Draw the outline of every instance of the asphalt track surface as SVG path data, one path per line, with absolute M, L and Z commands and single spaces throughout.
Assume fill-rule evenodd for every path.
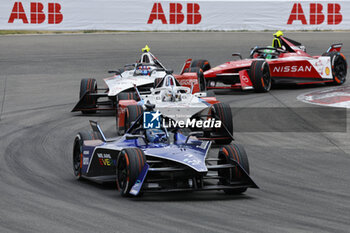
M 98 120 L 109 136 L 114 134 L 114 115 L 102 114 L 87 116 L 70 112 L 77 100 L 81 78 L 96 78 L 100 87 L 107 71 L 138 60 L 141 48 L 147 43 L 155 55 L 168 67 L 178 72 L 186 58 L 206 58 L 214 65 L 230 60 L 232 52 L 240 52 L 247 57 L 250 48 L 256 45 L 270 45 L 272 37 L 271 33 L 117 33 L 110 34 L 0 36 L 1 55 L 0 60 L 0 102 L 1 106 L 0 139 L 0 232 L 208 232 L 350 232 L 350 131 L 337 133 L 297 132 L 243 132 L 235 134 L 236 141 L 244 145 L 248 153 L 251 169 L 251 176 L 261 188 L 248 190 L 243 196 L 228 196 L 220 191 L 153 195 L 145 195 L 141 198 L 124 199 L 120 197 L 114 186 L 103 186 L 75 180 L 72 170 L 72 145 L 75 134 L 80 130 L 88 128 L 88 119 Z M 299 88 L 278 88 L 265 95 L 252 92 L 230 91 L 217 92 L 218 99 L 235 107 L 307 107 L 311 105 L 297 101 L 296 97 L 302 93 L 327 87 L 321 86 Z M 350 33 L 346 32 L 303 32 L 299 33 L 288 33 L 288 37 L 304 43 L 311 54 L 319 54 L 326 50 L 332 42 L 344 42 L 343 53 L 350 58 Z

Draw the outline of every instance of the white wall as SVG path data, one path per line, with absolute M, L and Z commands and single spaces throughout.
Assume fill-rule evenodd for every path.
M 206 0 L 188 1 L 161 1 L 139 0 L 23 0 L 15 1 L 3 0 L 0 4 L 0 29 L 56 30 L 176 30 L 313 30 L 317 29 L 324 30 L 350 30 L 350 1 L 227 1 L 212 1 Z M 156 13 L 151 14 L 155 5 L 162 7 L 164 14 L 158 8 Z M 293 16 L 297 19 L 288 24 L 288 20 Z M 299 12 L 291 15 L 293 7 Z M 179 14 L 170 14 L 170 11 L 175 12 L 177 7 Z M 152 15 L 155 19 L 150 24 L 149 20 Z M 34 19 L 39 19 L 40 23 L 36 23 Z M 13 22 L 9 22 L 11 18 L 11 11 Z M 23 6 L 24 14 L 22 10 L 20 6 Z M 13 10 L 15 5 L 18 9 Z M 172 10 L 170 6 L 174 6 Z M 56 19 L 54 13 L 56 11 Z

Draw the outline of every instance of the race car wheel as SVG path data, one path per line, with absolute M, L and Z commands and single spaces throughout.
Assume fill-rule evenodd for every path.
M 121 196 L 125 197 L 130 196 L 129 192 L 136 181 L 144 166 L 146 161 L 146 157 L 141 149 L 137 148 L 126 148 L 121 151 L 117 159 L 116 168 L 117 166 L 116 173 L 116 179 L 117 187 L 121 195 Z
M 224 145 L 219 151 L 218 156 L 219 160 L 217 165 L 227 164 L 231 164 L 235 165 L 237 162 L 249 175 L 249 164 L 247 155 L 242 145 L 236 144 Z M 228 169 L 222 169 L 218 170 L 218 174 L 220 178 L 219 183 L 223 185 L 229 185 L 233 181 L 239 181 L 242 177 L 242 172 L 236 167 Z M 248 188 L 240 188 L 238 189 L 226 189 L 223 191 L 227 194 L 239 194 L 245 192 Z
M 343 84 L 346 80 L 347 70 L 347 62 L 344 55 L 342 53 L 338 52 L 331 52 L 323 54 L 323 56 L 329 56 L 331 59 L 331 66 L 333 78 L 333 82 L 327 84 L 339 85 Z
M 210 110 L 210 113 L 212 117 L 218 120 L 221 120 L 221 128 L 213 128 L 213 137 L 217 138 L 219 138 L 214 140 L 218 144 L 228 144 L 232 142 L 232 137 L 231 139 L 230 133 L 232 136 L 233 132 L 233 122 L 232 113 L 229 105 L 224 103 L 216 103 L 214 104 L 213 104 Z
M 119 94 L 118 95 L 118 100 L 136 100 L 137 102 L 138 98 L 138 97 L 136 93 L 134 92 L 123 92 Z
M 203 70 L 201 69 L 197 71 L 197 75 L 199 87 L 199 91 L 201 92 L 205 92 L 206 90 L 207 84 L 206 86 L 206 81 L 204 77 Z
M 201 69 L 202 69 L 203 73 L 204 72 L 208 70 L 212 68 L 211 67 L 209 61 L 205 60 L 195 60 L 194 61 L 193 60 L 191 64 L 191 68 L 193 67 L 197 67 Z
M 128 108 L 127 109 L 125 117 L 125 131 L 129 129 L 134 121 L 142 114 L 143 114 L 143 110 L 142 106 L 138 105 L 130 105 L 126 107 Z
M 266 92 L 270 91 L 271 87 L 271 78 L 268 63 L 264 60 L 256 60 L 252 62 L 249 72 L 249 76 L 253 85 L 255 92 Z
M 85 94 L 86 93 L 97 93 L 97 81 L 94 79 L 82 79 L 81 81 L 79 98 L 81 99 Z M 86 95 L 84 99 L 82 104 L 88 109 L 89 108 L 93 109 L 91 110 L 83 110 L 82 112 L 83 114 L 96 113 L 96 112 L 95 108 L 97 107 L 96 104 L 96 100 L 94 97 L 87 95 Z
M 155 78 L 154 82 L 154 86 L 152 87 L 157 88 L 158 86 L 161 82 L 163 78 Z
M 75 175 L 77 179 L 81 179 L 81 173 L 82 161 L 83 153 L 82 149 L 84 140 L 91 140 L 93 139 L 92 134 L 91 134 L 88 132 L 79 132 L 75 138 L 74 142 L 73 151 L 73 167 L 74 175 Z

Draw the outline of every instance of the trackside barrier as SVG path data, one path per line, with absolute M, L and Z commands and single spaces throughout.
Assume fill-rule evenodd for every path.
M 6 1 L 2 0 L 0 4 L 0 29 L 15 30 L 25 29 L 30 30 L 128 30 L 133 31 L 172 30 L 350 30 L 350 1 L 293 1 L 289 0 L 275 1 L 233 1 L 227 0 L 217 1 L 203 0 L 171 1 L 133 0 L 44 0 L 28 0 Z

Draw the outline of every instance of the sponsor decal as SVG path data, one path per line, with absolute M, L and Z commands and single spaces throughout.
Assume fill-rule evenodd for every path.
M 83 157 L 83 165 L 88 165 L 89 163 L 89 157 Z
M 242 74 L 242 79 L 245 83 L 249 82 L 249 80 L 247 76 L 243 75 Z
M 178 80 L 181 85 L 184 86 L 191 86 L 192 84 L 194 85 L 198 84 L 198 79 L 181 79 L 183 80 Z
M 172 127 L 177 128 L 175 127 L 184 128 L 194 127 L 199 128 L 221 128 L 222 123 L 221 120 L 217 120 L 213 118 L 209 118 L 211 119 L 204 120 L 200 120 L 192 119 L 182 120 L 176 121 L 168 119 L 168 121 L 167 122 L 164 118 L 163 121 L 163 126 L 167 128 L 170 127 Z
M 341 12 L 341 7 L 340 3 L 309 3 L 309 24 L 307 18 L 304 11 L 306 4 L 302 5 L 301 3 L 294 3 L 289 17 L 287 23 L 287 24 L 300 23 L 303 25 L 317 25 L 324 24 L 333 25 L 337 25 L 341 23 L 343 19 Z M 304 10 L 303 8 L 304 5 Z
M 15 2 L 9 17 L 8 23 L 13 23 L 18 21 L 24 24 L 41 24 L 45 22 L 45 21 L 49 24 L 60 24 L 63 20 L 63 15 L 61 12 L 61 5 L 58 3 L 50 2 L 45 5 L 40 2 L 31 2 L 29 7 L 30 11 L 25 9 L 22 2 Z
M 311 68 L 313 67 L 309 66 L 276 66 L 275 68 L 274 66 L 273 72 L 311 72 Z
M 111 159 L 105 158 L 99 158 L 99 162 L 101 166 L 115 166 L 116 161 Z
M 108 153 L 97 153 L 97 155 L 99 162 L 101 166 L 115 166 L 116 161 L 112 159 L 110 154 Z
M 162 4 L 159 2 L 157 2 L 153 4 L 153 5 L 147 24 L 153 24 L 154 21 L 159 21 L 163 24 L 181 24 L 185 22 L 186 24 L 191 25 L 195 25 L 200 23 L 202 18 L 202 17 L 199 11 L 201 6 L 197 3 L 189 3 L 185 4 L 177 3 L 169 3 L 169 14 L 168 21 L 165 14 L 163 8 Z M 186 22 L 185 19 L 185 14 L 183 13 L 184 9 L 184 6 L 186 6 Z
M 180 120 L 176 121 L 169 118 L 167 118 L 167 120 L 163 118 L 162 125 L 166 128 L 177 128 L 175 127 L 182 128 L 196 127 L 199 128 L 221 128 L 222 124 L 221 120 L 216 120 L 218 119 L 211 118 L 204 120 L 198 119 L 200 120 L 187 118 L 186 120 Z M 161 120 L 160 119 L 161 114 L 158 109 L 157 112 L 145 112 L 144 115 L 144 121 L 143 126 L 145 129 L 160 128 L 161 124 Z M 183 115 L 177 115 L 177 117 L 181 116 Z
M 160 113 L 158 109 L 157 112 L 144 112 L 144 121 L 143 126 L 145 129 L 152 128 L 160 128 Z
M 350 108 L 350 86 L 347 86 L 343 87 L 339 87 L 324 89 L 326 90 L 316 91 L 300 95 L 296 98 L 300 101 L 307 103 L 325 106 L 336 107 Z
M 252 84 L 249 78 L 247 70 L 241 70 L 240 72 L 239 70 L 239 75 L 241 83 L 241 84 L 243 90 L 252 89 Z
M 97 153 L 98 158 L 106 158 L 110 159 L 111 157 L 111 155 L 107 153 Z
M 330 70 L 327 66 L 325 69 L 326 76 L 327 75 L 329 75 L 330 74 Z

